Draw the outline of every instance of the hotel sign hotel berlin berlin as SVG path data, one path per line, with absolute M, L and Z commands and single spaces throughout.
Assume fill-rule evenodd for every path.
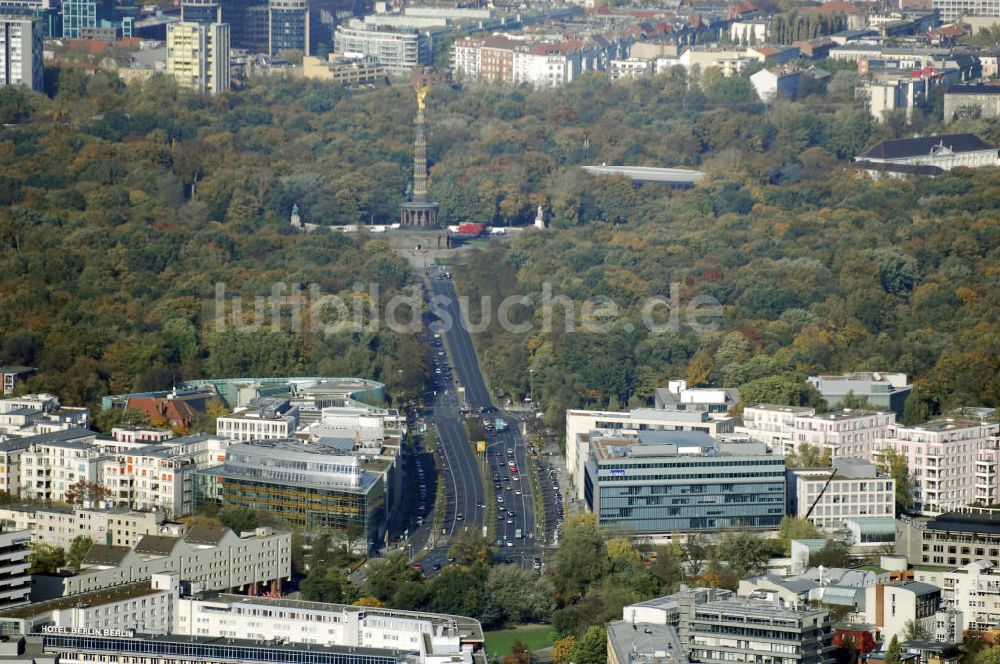
M 101 629 L 62 627 L 51 625 L 42 626 L 41 632 L 45 634 L 59 634 L 85 636 L 93 636 L 113 638 L 135 638 L 135 630 L 123 629 Z

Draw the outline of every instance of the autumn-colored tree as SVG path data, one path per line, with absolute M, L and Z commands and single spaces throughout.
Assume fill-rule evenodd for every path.
M 383 602 L 377 598 L 372 596 L 366 596 L 360 598 L 354 602 L 354 606 L 362 606 L 378 608 L 384 606 Z
M 518 639 L 515 640 L 511 648 L 511 653 L 500 660 L 504 664 L 530 664 L 533 659 L 532 653 L 528 647 Z
M 67 488 L 65 495 L 65 502 L 71 505 L 76 505 L 93 504 L 110 499 L 113 495 L 112 491 L 100 484 L 84 480 L 80 480 Z
M 576 637 L 572 635 L 568 635 L 555 641 L 551 654 L 553 664 L 570 664 L 573 660 L 573 654 L 577 641 Z

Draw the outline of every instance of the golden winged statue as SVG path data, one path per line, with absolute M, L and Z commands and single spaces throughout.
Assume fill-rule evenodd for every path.
M 418 109 L 422 112 L 425 108 L 425 99 L 431 88 L 424 86 L 426 87 L 419 87 L 415 88 L 417 99 Z

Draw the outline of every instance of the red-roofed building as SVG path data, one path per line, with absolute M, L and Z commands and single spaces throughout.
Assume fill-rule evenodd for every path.
M 198 417 L 199 413 L 188 402 L 167 397 L 132 397 L 127 400 L 126 409 L 135 409 L 146 415 L 151 422 L 165 421 L 168 426 L 172 428 L 190 427 Z
M 791 62 L 799 57 L 799 49 L 793 46 L 769 45 L 757 47 L 749 47 L 747 50 L 747 56 L 769 64 L 779 64 Z
M 801 56 L 811 59 L 822 59 L 828 57 L 829 51 L 836 46 L 835 42 L 827 38 L 820 38 L 806 41 L 797 41 L 792 43 L 793 46 L 799 49 Z
M 112 47 L 113 43 L 108 41 L 80 39 L 71 39 L 66 42 L 68 48 L 71 50 L 84 52 L 89 55 L 94 56 L 100 55 Z

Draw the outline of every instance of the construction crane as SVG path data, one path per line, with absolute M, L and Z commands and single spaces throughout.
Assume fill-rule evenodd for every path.
M 829 477 L 810 507 L 804 517 L 807 521 L 837 473 L 836 468 L 832 468 Z

